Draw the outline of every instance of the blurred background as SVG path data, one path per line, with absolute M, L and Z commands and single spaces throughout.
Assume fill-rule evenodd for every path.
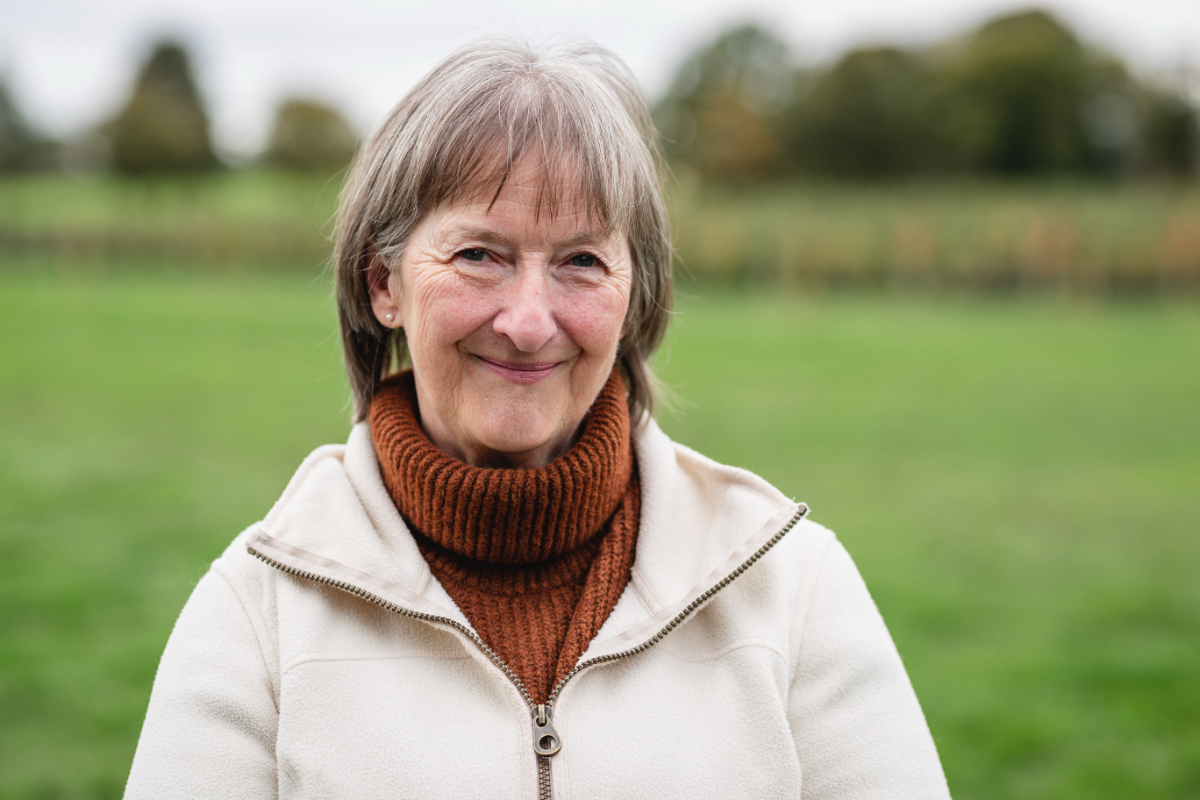
M 108 798 L 121 796 L 160 651 L 192 586 L 237 532 L 264 515 L 308 450 L 347 437 L 349 413 L 327 267 L 336 196 L 355 147 L 418 77 L 451 50 L 484 33 L 514 32 L 536 43 L 585 34 L 626 58 L 652 99 L 668 157 L 679 310 L 656 367 L 677 398 L 657 414 L 668 433 L 714 458 L 758 471 L 836 530 L 858 562 L 906 662 L 957 798 L 1200 798 L 1200 303 L 1200 6 L 1190 0 L 1057 0 L 1034 7 L 997 0 L 679 2 L 325 3 L 0 0 L 0 798 Z

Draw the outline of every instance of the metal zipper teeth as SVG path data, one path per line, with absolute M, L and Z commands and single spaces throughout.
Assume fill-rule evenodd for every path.
M 807 506 L 802 504 L 786 525 L 775 534 L 738 567 L 692 601 L 651 638 L 632 648 L 616 653 L 597 657 L 580 662 L 556 684 L 546 702 L 547 708 L 552 710 L 557 698 L 565 684 L 575 675 L 592 666 L 609 663 L 643 652 L 658 643 L 683 622 L 695 611 L 746 571 L 781 540 L 808 512 Z
M 386 600 L 355 585 L 291 567 L 267 556 L 252 547 L 247 547 L 251 554 L 268 565 L 288 574 L 318 582 L 338 589 L 371 602 L 383 608 L 407 617 L 427 622 L 435 622 L 447 625 L 460 632 L 476 645 L 505 675 L 518 690 L 531 710 L 536 712 L 537 706 L 527 688 L 502 658 L 496 653 L 474 632 L 460 623 L 449 618 L 414 611 Z M 538 786 L 539 800 L 552 800 L 552 791 L 550 781 L 550 758 L 538 755 Z
M 538 756 L 538 784 L 539 800 L 552 800 L 552 787 L 550 781 L 550 757 L 544 756 Z
M 596 665 L 610 663 L 643 652 L 658 643 L 715 595 L 741 575 L 779 542 L 808 512 L 807 506 L 801 505 L 789 522 L 775 534 L 738 567 L 692 601 L 651 638 L 630 649 L 580 662 L 555 685 L 545 705 L 551 711 L 559 694 L 566 683 L 581 671 Z M 508 677 L 534 712 L 538 706 L 524 685 L 507 664 L 471 630 L 454 620 L 411 610 L 390 602 L 357 586 L 285 565 L 263 554 L 252 547 L 248 547 L 249 552 L 263 562 L 286 573 L 334 587 L 404 616 L 423 621 L 443 623 L 457 630 L 478 646 L 483 653 Z M 547 800 L 551 797 L 550 772 L 550 757 L 538 756 L 538 786 L 540 799 Z
M 331 586 L 366 600 L 386 609 L 411 618 L 427 622 L 438 622 L 449 626 L 460 632 L 475 644 L 505 675 L 515 686 L 531 709 L 535 710 L 537 705 L 523 683 L 502 658 L 485 643 L 480 637 L 467 627 L 452 619 L 411 610 L 388 601 L 357 586 L 292 567 L 272 559 L 252 547 L 247 547 L 249 552 L 263 562 L 283 572 Z

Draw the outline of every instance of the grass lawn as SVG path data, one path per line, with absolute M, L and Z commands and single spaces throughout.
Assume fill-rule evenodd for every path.
M 1200 412 L 1200 306 L 1189 304 L 1083 305 L 1034 300 L 1004 301 L 829 296 L 807 300 L 709 293 L 684 298 L 659 370 L 683 401 L 659 415 L 670 434 L 718 459 L 753 469 L 812 506 L 814 518 L 836 530 L 857 560 L 893 632 L 929 718 L 956 798 L 1200 797 Z M 205 567 L 238 531 L 265 513 L 300 460 L 316 444 L 345 439 L 348 415 L 327 285 L 299 277 L 42 276 L 32 267 L 0 278 L 0 790 L 0 798 L 119 797 L 160 653 L 176 614 Z

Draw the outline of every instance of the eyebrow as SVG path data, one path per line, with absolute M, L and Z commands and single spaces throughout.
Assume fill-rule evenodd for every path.
M 444 240 L 453 238 L 474 240 L 482 243 L 507 246 L 511 245 L 510 238 L 490 228 L 482 227 L 453 226 L 444 230 L 439 238 Z M 583 245 L 600 245 L 609 235 L 602 229 L 595 229 L 580 232 L 561 241 L 553 243 L 556 249 L 569 249 Z

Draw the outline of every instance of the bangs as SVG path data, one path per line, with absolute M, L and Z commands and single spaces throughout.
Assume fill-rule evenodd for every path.
M 430 139 L 436 143 L 417 182 L 417 205 L 427 209 L 458 202 L 486 200 L 490 207 L 517 170 L 525 171 L 536 180 L 537 214 L 582 213 L 606 231 L 628 230 L 638 176 L 623 168 L 616 151 L 626 150 L 631 142 L 621 141 L 621 133 L 640 141 L 639 131 L 613 131 L 618 126 L 609 116 L 606 135 L 598 135 L 605 125 L 605 109 L 579 102 L 578 95 L 552 81 L 539 80 L 535 73 L 512 80 L 481 83 L 455 101 Z

